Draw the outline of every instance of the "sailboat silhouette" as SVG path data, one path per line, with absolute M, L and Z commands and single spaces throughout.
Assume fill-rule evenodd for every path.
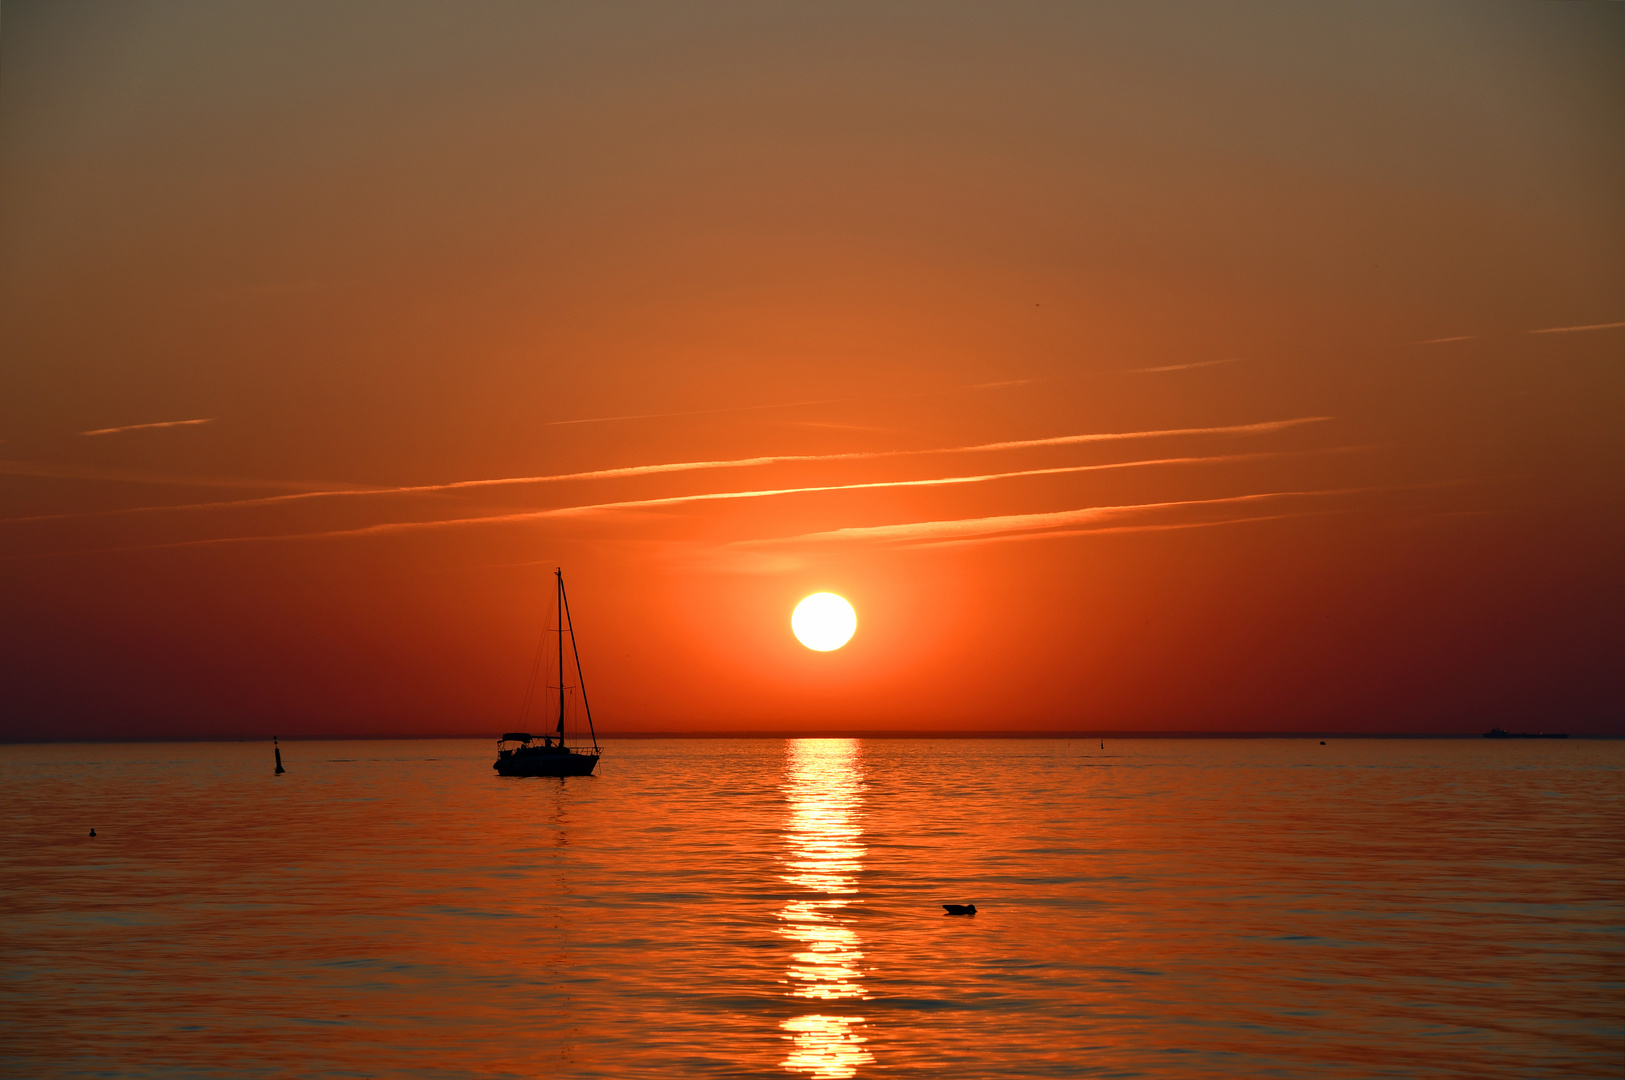
M 542 658 L 547 632 L 557 632 L 558 718 L 554 734 L 537 736 L 525 731 L 505 733 L 497 742 L 498 756 L 492 767 L 502 776 L 556 776 L 591 775 L 601 756 L 582 679 L 580 661 L 561 569 L 555 569 L 557 630 L 544 632 L 521 714 L 521 724 L 527 716 Z M 592 745 L 591 751 L 568 746 L 566 741 L 567 687 L 565 672 L 564 637 L 567 633 L 570 637 L 577 678 L 573 689 L 578 690 Z

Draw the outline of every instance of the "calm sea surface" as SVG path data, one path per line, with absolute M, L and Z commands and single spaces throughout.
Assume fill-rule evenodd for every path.
M 883 1077 L 1619 1077 L 1625 1069 L 1625 742 L 1113 741 L 674 740 L 611 742 L 596 778 L 498 779 L 487 741 L 285 743 L 286 776 L 274 777 L 269 744 L 0 746 L 0 1071 L 16 1077 Z M 940 902 L 975 902 L 975 917 L 945 917 Z

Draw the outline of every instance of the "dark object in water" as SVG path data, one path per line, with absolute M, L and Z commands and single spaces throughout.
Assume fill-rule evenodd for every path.
M 500 776 L 551 777 L 591 775 L 601 755 L 593 727 L 582 676 L 580 660 L 561 569 L 555 569 L 557 630 L 544 631 L 521 712 L 522 723 L 528 714 L 537 675 L 542 666 L 542 647 L 549 632 L 558 634 L 557 670 L 559 675 L 558 721 L 553 735 L 536 736 L 526 731 L 505 733 L 497 742 L 498 755 L 493 767 Z M 567 692 L 578 689 L 593 748 L 567 746 L 566 739 Z M 575 687 L 567 687 L 564 637 L 570 635 L 577 676 Z
M 953 904 L 941 904 L 948 915 L 975 915 L 977 910 L 974 904 L 965 905 Z
M 1565 739 L 1569 737 L 1566 733 L 1510 733 L 1498 728 L 1493 728 L 1481 737 L 1488 739 Z
M 599 757 L 582 749 L 569 748 L 561 743 L 555 745 L 553 736 L 535 736 L 524 732 L 506 733 L 498 742 L 498 758 L 492 767 L 502 776 L 558 776 L 591 775 Z
M 94 828 L 92 828 L 89 833 L 89 837 L 95 838 L 97 834 Z
M 275 769 L 275 775 L 281 775 L 285 773 L 280 754 L 280 750 L 277 744 L 277 737 L 273 735 L 273 742 L 276 766 Z

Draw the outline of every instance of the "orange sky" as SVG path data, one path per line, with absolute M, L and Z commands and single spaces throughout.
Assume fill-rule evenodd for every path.
M 556 564 L 565 567 L 599 726 L 609 731 L 964 729 L 1478 731 L 1491 726 L 1625 735 L 1625 11 L 1616 5 L 1041 5 L 33 4 L 5 3 L 0 46 L 0 737 L 498 733 L 515 722 Z M 794 602 L 819 589 L 847 596 L 860 626 L 845 649 L 813 654 L 789 634 Z

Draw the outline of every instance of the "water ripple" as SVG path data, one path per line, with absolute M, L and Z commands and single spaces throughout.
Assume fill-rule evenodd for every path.
M 505 780 L 492 776 L 486 742 L 283 744 L 289 774 L 273 778 L 268 746 L 0 746 L 0 1074 L 22 1077 L 971 1077 L 1617 1077 L 1625 945 L 1625 743 L 1577 741 L 1542 745 L 1404 741 L 1116 741 L 1109 750 L 1065 741 L 682 741 L 613 743 L 596 778 Z M 977 903 L 976 917 L 944 917 L 941 902 Z

